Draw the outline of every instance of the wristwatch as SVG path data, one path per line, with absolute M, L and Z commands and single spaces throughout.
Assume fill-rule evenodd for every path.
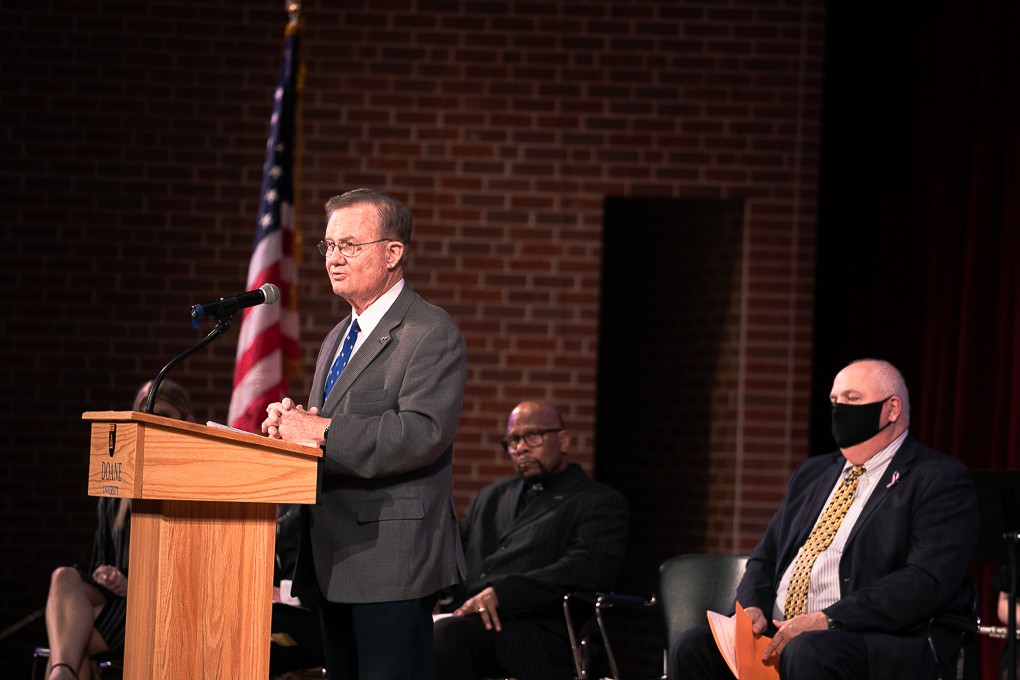
M 328 426 L 324 429 L 323 434 L 323 438 L 324 442 L 328 439 L 328 435 L 330 427 Z
M 842 624 L 826 614 L 825 619 L 826 617 L 827 628 L 830 630 L 837 629 L 841 629 L 843 628 Z

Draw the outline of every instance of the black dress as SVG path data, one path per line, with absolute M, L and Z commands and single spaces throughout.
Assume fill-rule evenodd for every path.
M 106 603 L 97 617 L 94 626 L 106 643 L 110 653 L 118 656 L 123 654 L 126 616 L 126 598 L 116 594 L 94 581 L 92 575 L 96 568 L 103 565 L 116 566 L 126 577 L 128 573 L 130 510 L 129 506 L 123 522 L 118 528 L 116 521 L 122 503 L 130 503 L 127 499 L 101 497 L 98 502 L 97 511 L 97 525 L 90 564 L 87 569 L 77 567 L 83 579 L 97 588 L 106 599 Z

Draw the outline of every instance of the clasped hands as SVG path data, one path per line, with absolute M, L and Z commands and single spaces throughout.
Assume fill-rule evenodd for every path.
M 322 432 L 330 424 L 330 419 L 319 416 L 317 406 L 307 410 L 301 405 L 297 404 L 287 396 L 280 402 L 274 402 L 267 406 L 267 418 L 263 421 L 261 430 L 271 438 L 294 442 L 315 442 L 321 445 L 324 441 Z
M 498 632 L 502 630 L 498 614 L 498 597 L 491 585 L 469 599 L 453 612 L 453 616 L 464 616 L 478 614 L 487 630 L 494 629 Z
M 761 661 L 766 662 L 774 654 L 780 654 L 787 644 L 800 633 L 813 630 L 824 630 L 829 627 L 824 612 L 818 611 L 807 614 L 798 615 L 786 621 L 772 621 L 778 630 L 763 654 Z M 744 610 L 751 620 L 753 633 L 758 637 L 766 631 L 768 621 L 761 609 L 757 607 L 749 607 Z
M 94 581 L 116 595 L 126 598 L 127 592 L 127 577 L 118 569 L 111 565 L 101 565 L 94 570 L 92 577 Z

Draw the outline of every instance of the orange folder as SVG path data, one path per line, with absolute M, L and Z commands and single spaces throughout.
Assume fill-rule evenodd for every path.
M 755 637 L 750 618 L 738 601 L 736 608 L 736 613 L 729 617 L 711 611 L 707 612 L 709 623 L 718 648 L 734 676 L 740 680 L 779 680 L 778 657 L 774 654 L 765 664 L 760 660 L 772 638 L 764 636 Z

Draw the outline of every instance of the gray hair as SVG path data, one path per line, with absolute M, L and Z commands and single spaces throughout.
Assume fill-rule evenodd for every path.
M 357 188 L 331 198 L 325 203 L 326 217 L 327 221 L 335 211 L 341 209 L 367 203 L 375 206 L 380 214 L 381 220 L 380 237 L 404 243 L 404 252 L 401 262 L 405 261 L 410 248 L 413 224 L 413 218 L 409 209 L 403 204 L 384 192 L 366 188 Z

